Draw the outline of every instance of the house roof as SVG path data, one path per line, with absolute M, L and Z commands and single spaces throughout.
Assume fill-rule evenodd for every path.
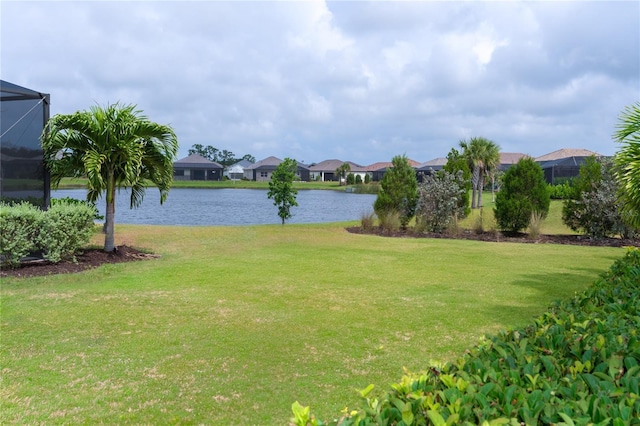
M 351 171 L 364 171 L 362 166 L 350 161 L 344 161 L 336 159 L 332 159 L 328 160 L 325 160 L 315 165 L 309 167 L 310 171 L 321 172 L 335 172 L 336 169 L 345 163 L 349 164 Z
M 440 157 L 428 161 L 421 164 L 417 167 L 418 170 L 423 169 L 440 169 L 446 164 L 448 160 L 445 158 Z
M 252 165 L 253 163 L 246 159 L 243 159 L 231 165 L 231 167 L 235 167 L 236 166 L 244 168 L 246 168 Z
M 222 169 L 224 167 L 216 162 L 214 162 L 198 154 L 192 154 L 188 156 L 178 160 L 174 163 L 174 167 L 184 168 L 201 169 L 214 169 L 218 168 Z
M 581 157 L 598 156 L 602 155 L 586 149 L 576 149 L 564 148 L 536 158 L 535 161 L 537 162 L 552 161 L 572 157 Z
M 364 170 L 369 171 L 380 171 L 392 167 L 392 162 L 377 162 L 365 167 L 364 166 Z M 411 167 L 416 168 L 418 167 L 422 164 L 409 158 L 408 162 Z
M 249 166 L 245 167 L 245 170 L 249 170 L 256 169 L 263 167 L 277 167 L 283 160 L 273 156 L 269 156 L 269 157 L 263 159 Z
M 245 170 L 251 170 L 263 168 L 270 169 L 275 169 L 283 160 L 273 156 L 270 156 L 246 167 L 245 166 Z M 298 168 L 308 169 L 308 166 L 304 165 L 303 163 L 297 162 Z
M 527 154 L 519 153 L 511 153 L 501 152 L 500 155 L 500 164 L 505 165 L 512 165 L 518 163 L 519 160 L 523 158 L 528 156 Z

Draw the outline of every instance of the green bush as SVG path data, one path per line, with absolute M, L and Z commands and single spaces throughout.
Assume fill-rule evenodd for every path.
M 363 182 L 362 178 L 360 174 L 359 174 L 355 176 L 355 184 L 362 184 Z
M 573 195 L 574 191 L 571 185 L 570 181 L 560 184 L 549 185 L 550 197 L 551 199 L 564 200 L 570 199 Z
M 524 157 L 517 164 L 506 171 L 503 177 L 503 186 L 496 196 L 494 213 L 499 229 L 512 232 L 518 232 L 528 227 L 533 212 L 537 212 L 543 219 L 547 216 L 550 204 L 549 186 L 544 179 L 544 174 L 540 166 L 531 157 Z
M 369 397 L 373 384 L 361 391 L 362 407 L 355 410 L 344 409 L 342 417 L 330 423 L 341 425 L 448 425 L 453 424 L 526 425 L 636 425 L 640 424 L 640 336 L 638 330 L 640 318 L 640 250 L 631 247 L 624 258 L 615 262 L 610 269 L 587 290 L 571 299 L 557 303 L 530 325 L 522 329 L 505 331 L 484 340 L 454 363 L 432 364 L 421 374 L 408 373 L 382 398 Z M 314 418 L 307 407 L 293 403 L 294 423 L 298 425 L 321 425 L 325 423 Z
M 409 221 L 414 217 L 418 199 L 418 185 L 415 170 L 410 166 L 409 161 L 406 155 L 392 157 L 392 166 L 387 169 L 380 183 L 380 190 L 374 204 L 374 210 L 377 216 L 381 218 L 389 212 L 395 211 L 400 214 L 400 219 L 401 227 L 405 229 Z
M 355 176 L 353 173 L 349 173 L 346 178 L 346 184 L 349 185 L 354 185 L 355 183 Z
M 24 202 L 9 205 L 4 203 L 0 203 L 0 257 L 2 266 L 7 266 L 14 267 L 19 265 L 21 259 L 36 250 L 35 238 L 39 230 L 39 224 L 42 211 L 30 203 Z
M 82 203 L 58 201 L 53 203 L 49 210 L 43 211 L 28 203 L 15 204 L 11 206 L 0 204 L 0 257 L 2 261 L 2 266 L 16 267 L 25 256 L 34 253 L 41 252 L 44 258 L 54 263 L 64 259 L 75 260 L 74 255 L 80 247 L 87 244 L 94 230 L 94 219 L 96 212 L 94 207 L 86 203 Z
M 369 184 L 371 182 L 371 178 L 369 174 L 367 174 L 369 173 L 365 174 L 364 179 L 364 184 Z
M 78 249 L 88 243 L 93 232 L 95 211 L 90 205 L 79 203 L 68 203 L 60 202 L 52 205 L 42 216 L 40 223 L 40 231 L 36 238 L 36 244 L 42 251 L 44 258 L 52 262 L 56 263 L 62 260 L 76 260 L 75 255 Z

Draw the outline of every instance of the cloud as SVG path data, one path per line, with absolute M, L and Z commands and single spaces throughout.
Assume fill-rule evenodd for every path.
M 637 2 L 205 2 L 22 2 L 3 2 L 1 20 L 3 79 L 51 94 L 53 113 L 70 113 L 96 103 L 120 102 L 137 104 L 152 120 L 175 127 L 184 156 L 192 144 L 212 145 L 241 155 L 292 157 L 315 163 L 333 157 L 368 165 L 403 153 L 420 162 L 443 156 L 463 138 L 482 136 L 496 141 L 504 150 L 540 155 L 564 147 L 581 147 L 611 155 L 617 148 L 611 139 L 618 113 L 627 105 L 637 101 L 640 90 L 640 38 L 636 29 L 640 6 Z

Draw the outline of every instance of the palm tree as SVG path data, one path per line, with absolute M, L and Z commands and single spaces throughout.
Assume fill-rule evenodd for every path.
M 498 167 L 500 159 L 499 146 L 492 141 L 482 137 L 472 137 L 468 142 L 465 140 L 460 141 L 460 146 L 463 150 L 463 154 L 472 172 L 472 209 L 478 208 L 482 208 L 482 192 L 484 185 L 484 181 L 487 174 Z
M 342 164 L 337 168 L 335 173 L 338 175 L 339 179 L 339 186 L 343 185 L 342 184 L 343 179 L 345 179 L 347 175 L 350 171 L 351 169 L 350 164 L 346 162 Z
M 636 227 L 640 227 L 640 102 L 626 107 L 619 117 L 617 126 L 617 130 L 614 135 L 614 139 L 623 145 L 619 152 L 615 155 L 616 169 L 616 177 L 620 186 L 622 194 L 623 204 L 622 210 L 626 220 L 632 225 Z
M 161 194 L 160 203 L 165 201 L 173 180 L 173 165 L 178 149 L 177 137 L 170 126 L 162 125 L 150 121 L 133 105 L 121 105 L 117 103 L 105 107 L 95 106 L 88 110 L 65 115 L 57 114 L 49 120 L 41 136 L 45 161 L 51 173 L 51 184 L 56 188 L 63 177 L 88 177 L 87 200 L 93 202 L 105 194 L 106 203 L 104 251 L 109 252 L 115 249 L 114 238 L 115 188 L 131 188 L 130 208 L 138 207 L 142 202 L 145 191 L 145 184 L 148 180 L 157 186 Z

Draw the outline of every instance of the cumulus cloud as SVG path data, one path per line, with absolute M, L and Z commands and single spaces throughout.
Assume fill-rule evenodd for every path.
M 617 148 L 611 139 L 618 113 L 640 95 L 640 38 L 637 31 L 640 4 L 636 2 L 212 2 L 21 2 L 2 3 L 1 28 L 2 79 L 51 94 L 53 113 L 70 113 L 98 103 L 136 103 L 152 120 L 173 125 L 181 142 L 180 156 L 196 143 L 262 158 L 271 155 L 315 162 L 334 157 L 366 165 L 404 153 L 419 162 L 443 156 L 462 139 L 478 135 L 494 140 L 506 151 L 540 155 L 564 147 L 580 147 L 612 155 Z

